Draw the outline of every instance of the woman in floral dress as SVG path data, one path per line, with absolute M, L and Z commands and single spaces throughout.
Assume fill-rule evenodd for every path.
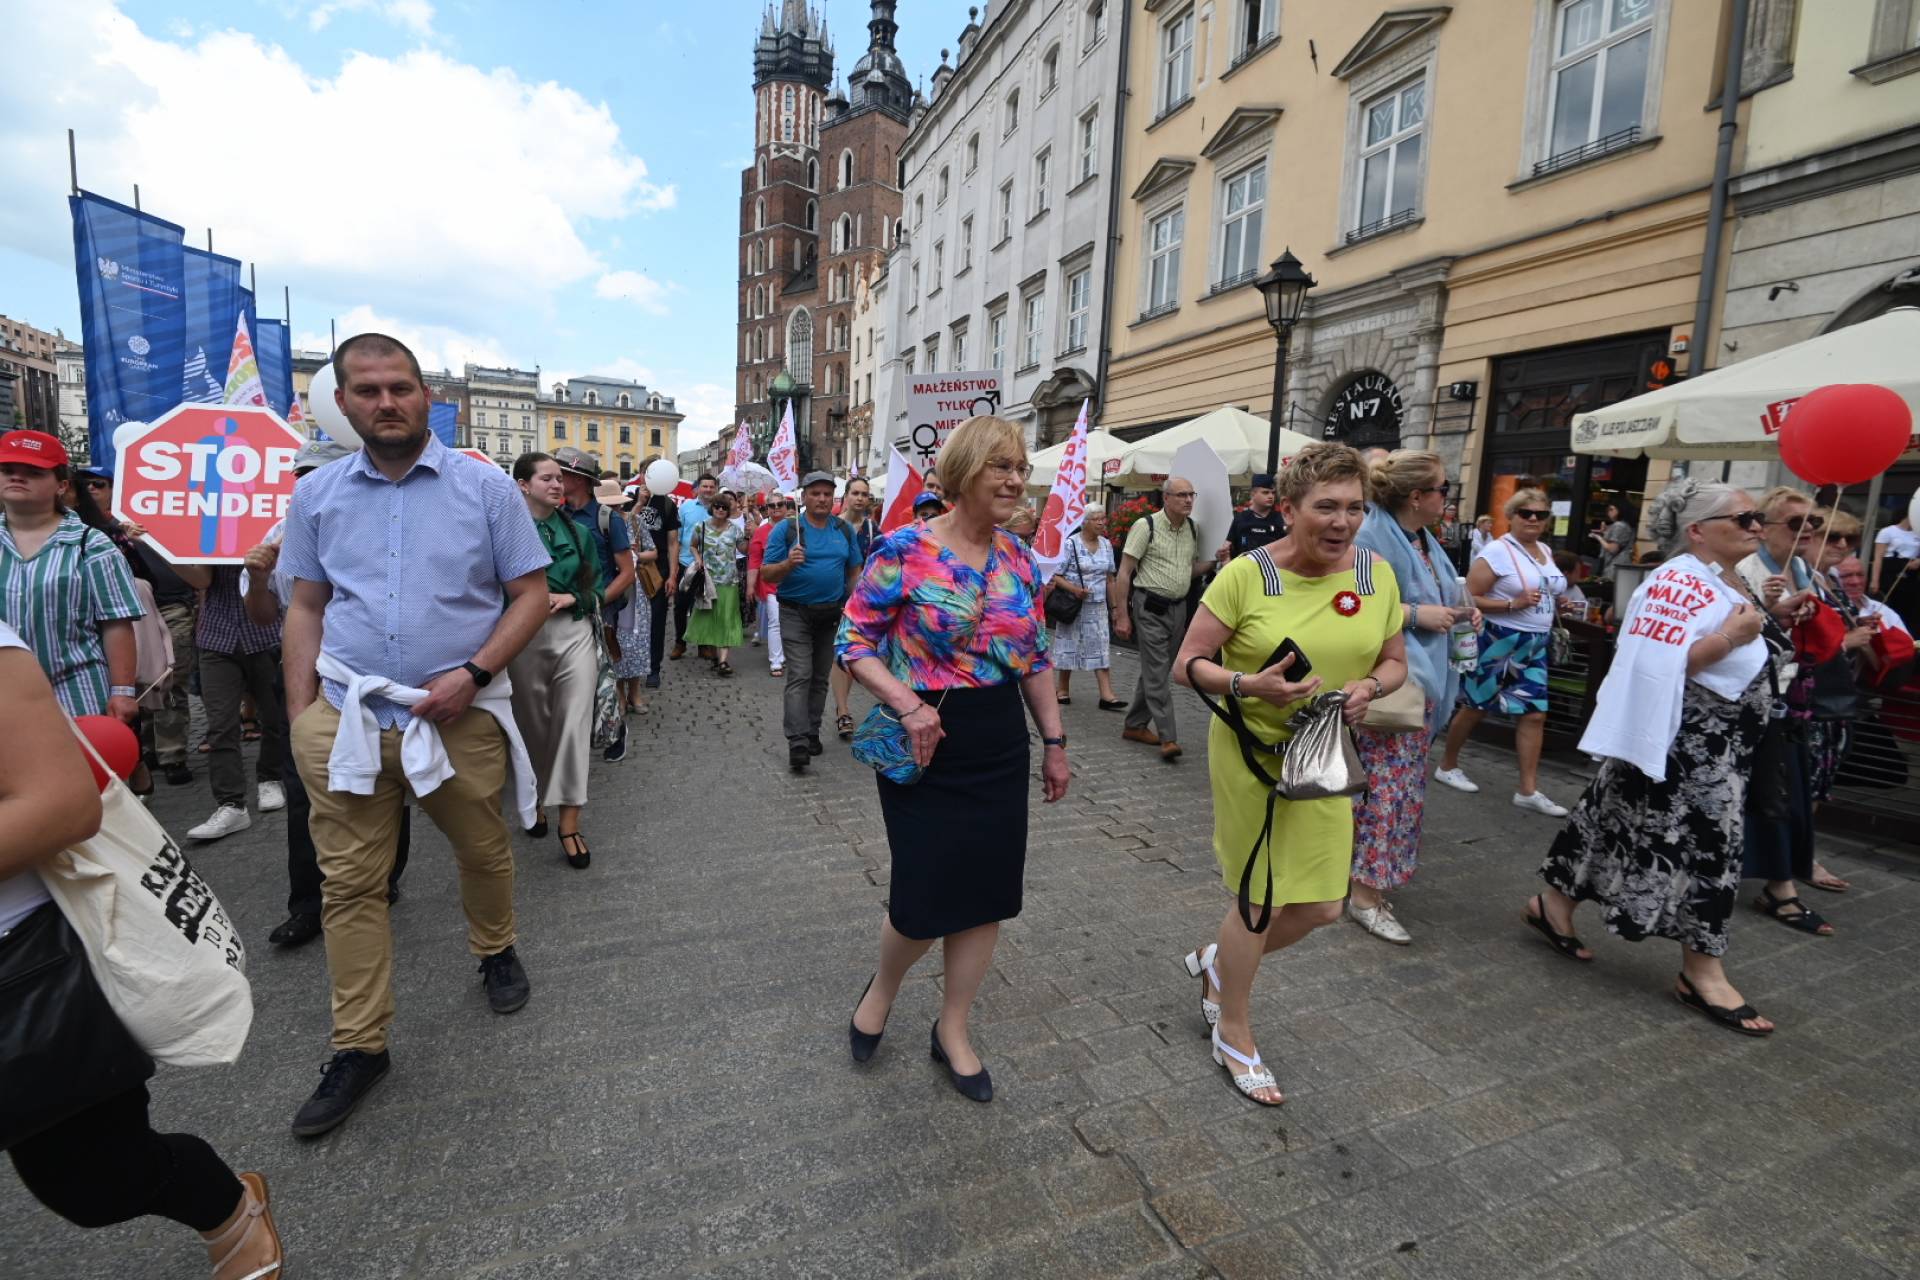
M 720 676 L 731 676 L 735 673 L 729 662 L 730 650 L 741 643 L 743 631 L 740 603 L 740 560 L 737 554 L 745 542 L 741 527 L 733 522 L 734 499 L 723 491 L 710 501 L 709 519 L 695 526 L 689 534 L 703 581 L 698 584 L 695 608 L 687 628 L 687 644 L 713 647 L 713 670 Z
M 614 663 L 613 672 L 618 680 L 621 705 L 627 714 L 645 714 L 647 709 L 642 692 L 646 677 L 651 674 L 651 604 L 636 587 L 618 616 L 616 633 L 621 655 Z M 623 516 L 628 525 L 635 564 L 656 563 L 658 551 L 651 532 L 639 514 L 644 508 L 637 505 Z
M 1082 608 L 1073 624 L 1054 628 L 1053 658 L 1057 701 L 1064 706 L 1070 702 L 1070 675 L 1075 670 L 1094 670 L 1099 687 L 1099 705 L 1102 710 L 1124 711 L 1127 703 L 1117 698 L 1111 683 L 1110 669 L 1108 593 L 1116 565 L 1104 510 L 1088 509 L 1080 531 L 1070 541 L 1066 559 L 1051 580 L 1051 588 L 1081 596 Z

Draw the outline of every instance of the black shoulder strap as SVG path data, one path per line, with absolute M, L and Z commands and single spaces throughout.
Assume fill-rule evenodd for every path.
M 1207 695 L 1193 677 L 1193 664 L 1201 659 L 1197 655 L 1188 662 L 1189 685 L 1211 712 L 1225 722 L 1233 732 L 1247 768 L 1267 789 L 1263 826 L 1253 842 L 1241 875 L 1236 897 L 1242 918 L 1249 931 L 1257 934 L 1264 932 L 1270 920 L 1272 891 L 1271 841 L 1278 782 L 1260 762 L 1262 757 L 1279 758 L 1284 756 L 1286 744 L 1267 744 L 1258 739 L 1247 725 L 1237 699 L 1227 696 L 1224 706 Z M 1254 919 L 1250 894 L 1253 871 L 1263 845 L 1268 848 L 1265 900 L 1261 903 L 1258 921 Z

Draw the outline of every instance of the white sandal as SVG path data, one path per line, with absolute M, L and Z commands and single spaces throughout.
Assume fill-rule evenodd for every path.
M 1188 953 L 1182 960 L 1191 977 L 1198 979 L 1204 975 L 1205 982 L 1211 985 L 1216 994 L 1220 992 L 1221 985 L 1214 962 L 1217 951 L 1217 942 L 1199 951 Z M 1221 1011 L 1219 1003 L 1205 998 L 1206 985 L 1203 985 L 1200 1004 L 1204 1020 L 1210 1030 L 1217 1026 Z
M 243 1210 L 227 1229 L 215 1236 L 202 1236 L 212 1263 L 214 1280 L 264 1280 L 281 1272 L 284 1259 L 283 1247 L 269 1207 L 269 1193 L 264 1176 L 248 1171 L 237 1176 L 243 1187 Z M 231 1273 L 228 1265 L 256 1229 L 264 1229 L 272 1240 L 274 1259 L 263 1266 L 240 1274 Z
M 1248 1098 L 1263 1106 L 1278 1106 L 1284 1103 L 1284 1096 L 1277 1101 L 1267 1101 L 1254 1096 L 1255 1090 L 1270 1089 L 1278 1091 L 1277 1081 L 1271 1071 L 1264 1067 L 1257 1051 L 1250 1059 L 1221 1040 L 1217 1025 L 1212 1032 L 1213 1056 L 1215 1063 L 1226 1069 L 1234 1086 Z M 1228 1056 L 1249 1070 L 1244 1074 L 1236 1073 L 1227 1063 Z

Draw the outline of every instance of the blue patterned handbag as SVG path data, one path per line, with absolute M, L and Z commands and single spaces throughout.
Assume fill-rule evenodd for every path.
M 919 781 L 925 770 L 915 759 L 910 735 L 892 709 L 883 703 L 873 707 L 854 732 L 851 745 L 853 757 L 897 785 L 910 786 Z M 936 712 L 946 696 L 944 691 L 935 706 Z

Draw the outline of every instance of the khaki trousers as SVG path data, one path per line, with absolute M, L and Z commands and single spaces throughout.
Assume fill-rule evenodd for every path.
M 586 805 L 599 667 L 591 620 L 562 614 L 550 617 L 523 650 L 509 664 L 512 710 L 536 773 L 540 802 L 545 806 L 574 807 Z
M 333 1049 L 381 1052 L 395 1012 L 387 892 L 407 785 L 400 767 L 401 732 L 391 729 L 380 734 L 381 773 L 370 796 L 328 790 L 328 760 L 340 720 L 339 713 L 322 695 L 292 725 L 293 752 L 312 804 L 309 825 L 324 882 L 322 919 L 332 986 Z M 462 903 L 468 920 L 470 950 L 478 957 L 498 953 L 515 942 L 513 850 L 500 806 L 508 768 L 507 742 L 496 721 L 484 711 L 472 709 L 439 730 L 455 774 L 417 803 L 451 843 L 459 866 Z

